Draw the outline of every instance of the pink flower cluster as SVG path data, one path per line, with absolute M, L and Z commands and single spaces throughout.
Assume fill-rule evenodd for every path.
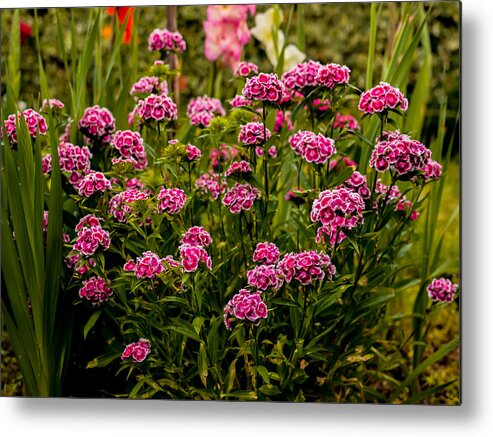
M 204 248 L 200 245 L 195 245 L 187 243 L 184 243 L 179 246 L 179 250 L 181 259 L 181 264 L 186 272 L 192 272 L 196 271 L 200 262 L 204 263 L 209 270 L 212 270 L 212 260 Z
M 106 108 L 102 108 L 98 105 L 93 106 L 85 109 L 83 116 L 79 121 L 78 126 L 80 131 L 90 140 L 100 142 L 104 144 L 109 143 L 111 139 L 111 135 L 115 130 L 115 120 L 111 112 Z
M 315 281 L 322 281 L 327 275 L 331 280 L 336 271 L 335 267 L 331 261 L 330 257 L 323 252 L 309 251 L 305 251 L 300 253 L 292 253 L 286 254 L 278 264 L 278 266 L 283 272 L 286 282 L 289 283 L 294 279 L 303 285 L 307 285 L 312 283 Z
M 197 147 L 191 144 L 190 144 L 186 146 L 187 157 L 189 161 L 195 161 L 200 159 L 202 155 L 201 150 Z
M 111 241 L 110 237 L 107 231 L 103 230 L 100 224 L 100 219 L 96 218 L 94 215 L 90 214 L 81 219 L 75 229 L 77 233 L 76 242 L 74 245 L 74 250 L 82 254 L 87 257 L 93 255 L 100 246 L 102 250 L 106 250 L 109 248 Z
M 223 143 L 220 146 L 219 151 L 215 148 L 212 149 L 209 158 L 211 162 L 212 167 L 216 168 L 221 163 L 226 163 L 234 159 L 238 156 L 239 152 L 236 148 Z
M 199 226 L 193 226 L 187 230 L 185 234 L 182 235 L 181 244 L 187 244 L 197 246 L 201 246 L 206 247 L 212 244 L 212 238 L 209 233 L 203 227 Z
M 119 193 L 115 194 L 109 201 L 108 209 L 108 213 L 113 215 L 119 222 L 126 222 L 134 211 L 132 204 L 138 201 L 143 201 L 148 199 L 148 193 L 135 188 L 131 188 Z
M 222 200 L 223 205 L 227 206 L 232 214 L 238 214 L 242 211 L 248 211 L 252 206 L 254 201 L 260 197 L 260 191 L 247 183 L 245 184 L 236 183 L 233 187 L 228 190 Z
M 322 66 L 322 64 L 316 61 L 310 60 L 309 61 L 295 65 L 288 71 L 282 75 L 282 81 L 287 90 L 301 90 L 308 86 L 314 87 L 318 85 L 317 77 L 318 73 Z
M 267 306 L 262 300 L 260 291 L 252 292 L 246 289 L 240 289 L 238 293 L 228 302 L 224 309 L 224 322 L 227 329 L 231 329 L 232 323 L 236 320 L 243 320 L 252 322 L 256 325 L 260 324 L 261 319 L 266 319 L 268 314 Z
M 271 158 L 273 158 L 277 157 L 277 150 L 275 146 L 270 146 L 267 152 L 267 156 Z M 256 155 L 259 157 L 263 156 L 264 154 L 264 149 L 260 147 L 256 147 L 255 150 Z
M 237 173 L 250 173 L 252 172 L 252 168 L 248 162 L 243 160 L 244 161 L 238 162 L 233 162 L 230 167 L 229 167 L 225 173 L 226 178 L 227 177 Z
M 316 79 L 317 84 L 332 89 L 337 85 L 344 85 L 349 83 L 350 74 L 351 70 L 346 66 L 342 66 L 334 63 L 329 63 L 331 64 L 324 65 L 320 67 L 317 74 Z
M 63 109 L 65 106 L 60 100 L 56 99 L 44 99 L 41 106 L 40 111 L 43 112 L 47 111 L 49 109 Z
M 101 303 L 107 301 L 109 296 L 113 295 L 113 292 L 108 285 L 104 279 L 98 276 L 93 276 L 88 279 L 83 281 L 83 285 L 79 290 L 79 296 L 86 299 L 94 304 Z
M 88 173 L 90 169 L 92 154 L 86 146 L 80 147 L 67 142 L 62 142 L 59 146 L 58 150 L 60 170 L 72 173 L 74 172 L 78 172 L 82 175 Z M 45 174 L 50 172 L 52 168 L 52 154 L 46 154 L 42 160 L 42 170 Z
M 429 159 L 429 160 L 425 167 L 424 168 L 423 173 L 425 180 L 429 181 L 430 180 L 436 180 L 440 178 L 442 174 L 442 165 L 437 162 L 431 159 Z
M 454 299 L 457 291 L 458 285 L 452 283 L 451 279 L 443 278 L 434 278 L 427 288 L 428 295 L 432 300 L 440 302 L 452 302 Z
M 172 32 L 166 29 L 154 29 L 149 36 L 148 41 L 148 47 L 150 51 L 161 51 L 163 50 L 168 52 L 183 53 L 186 49 L 186 43 L 182 35 L 178 32 Z
M 318 197 L 313 203 L 310 215 L 312 222 L 320 222 L 322 225 L 337 228 L 351 229 L 359 224 L 363 223 L 363 212 L 365 204 L 361 196 L 357 193 L 349 189 L 342 187 L 331 190 L 326 190 L 321 192 Z
M 258 67 L 256 64 L 242 61 L 244 62 L 239 62 L 234 71 L 234 76 L 237 77 L 247 77 L 254 73 L 254 75 L 258 74 Z
M 133 112 L 134 115 L 139 117 L 142 121 L 150 121 L 154 120 L 158 122 L 176 120 L 178 116 L 178 110 L 176 105 L 172 100 L 172 99 L 164 94 L 158 95 L 151 94 L 144 99 L 138 102 Z
M 242 91 L 243 96 L 247 99 L 252 100 L 256 100 L 265 102 L 278 103 L 283 97 L 285 93 L 285 88 L 283 84 L 275 73 L 261 73 L 248 79 Z
M 407 135 L 402 134 L 397 130 L 392 132 L 384 132 L 381 138 L 379 138 L 373 150 L 370 162 L 370 166 L 374 168 L 379 172 L 384 172 L 390 169 L 397 171 L 401 175 L 403 175 L 424 170 L 431 156 L 431 152 L 428 148 L 418 141 L 413 139 Z
M 364 92 L 362 94 L 359 102 L 358 109 L 368 114 L 379 113 L 389 109 L 397 108 L 405 111 L 408 107 L 408 101 L 403 94 L 398 88 L 392 86 L 385 82 L 380 82 L 379 85 Z
M 211 194 L 214 200 L 215 200 L 226 190 L 227 186 L 226 181 L 222 179 L 220 175 L 210 171 L 209 173 L 205 173 L 198 178 L 195 183 L 196 187 L 204 194 Z
M 103 173 L 94 171 L 90 171 L 81 179 L 74 185 L 78 192 L 79 196 L 90 197 L 95 191 L 99 191 L 103 192 L 107 190 L 111 189 L 112 186 L 110 181 L 105 177 Z
M 144 361 L 150 352 L 150 343 L 148 339 L 141 338 L 138 342 L 134 342 L 126 346 L 121 356 L 121 360 L 124 361 L 131 356 L 134 362 L 140 362 Z
M 249 285 L 258 289 L 259 290 L 264 291 L 268 288 L 271 287 L 276 290 L 280 288 L 284 283 L 282 270 L 281 270 L 274 265 L 258 265 L 252 269 L 247 271 L 247 280 Z
M 263 126 L 265 124 L 258 122 L 251 122 L 241 126 L 238 138 L 238 141 L 243 144 L 248 146 L 252 146 L 263 145 L 271 136 L 271 132 Z M 265 129 L 265 137 L 264 134 L 264 130 Z
M 210 122 L 214 117 L 216 115 L 225 115 L 225 111 L 219 99 L 206 96 L 200 96 L 202 97 L 192 98 L 188 104 L 186 113 L 189 118 L 192 125 L 205 127 L 209 126 Z
M 173 188 L 169 189 L 162 187 L 158 195 L 158 211 L 161 213 L 166 212 L 170 214 L 177 214 L 183 207 L 187 199 L 187 197 L 183 190 L 177 188 Z
M 205 44 L 205 58 L 213 63 L 220 58 L 223 66 L 228 66 L 234 70 L 241 57 L 243 46 L 248 43 L 251 36 L 247 24 L 248 13 L 255 14 L 256 5 L 216 5 L 207 7 L 207 19 L 203 24 L 206 37 Z
M 351 176 L 351 177 L 346 180 L 343 185 L 345 187 L 351 189 L 360 195 L 365 200 L 370 197 L 370 192 L 369 188 L 367 184 L 367 177 L 356 170 Z
M 376 185 L 375 192 L 381 194 L 377 198 L 373 208 L 377 209 L 382 199 L 387 199 L 387 204 L 397 199 L 397 202 L 395 207 L 395 211 L 407 211 L 411 210 L 413 206 L 411 202 L 407 199 L 405 195 L 402 195 L 399 189 L 396 185 L 389 187 L 378 180 Z M 410 219 L 416 221 L 419 216 L 419 212 L 415 210 L 411 212 Z M 390 192 L 387 191 L 390 189 Z
M 326 237 L 328 237 L 328 244 L 332 245 L 339 244 L 346 238 L 346 234 L 342 230 L 341 228 L 326 226 L 322 226 L 318 228 L 316 238 L 315 240 L 317 244 L 326 244 Z
M 162 259 L 157 255 L 151 251 L 145 251 L 142 255 L 135 260 L 130 260 L 125 263 L 123 267 L 124 271 L 129 272 L 133 272 L 137 278 L 153 278 L 167 270 L 170 267 L 178 267 L 179 263 L 173 259 L 170 255 Z
M 237 95 L 231 100 L 230 101 L 230 106 L 231 104 L 232 108 L 236 108 L 240 107 L 249 106 L 252 104 L 252 101 L 247 99 L 241 95 Z
M 274 243 L 266 242 L 257 243 L 255 250 L 253 254 L 253 261 L 255 262 L 262 263 L 267 265 L 271 265 L 275 264 L 279 261 L 280 253 L 279 249 Z
M 279 133 L 284 125 L 288 131 L 292 130 L 293 127 L 291 119 L 291 112 L 289 111 L 283 112 L 285 111 L 279 110 L 276 112 L 276 116 L 274 130 L 275 133 Z
M 337 85 L 344 85 L 349 82 L 350 70 L 347 66 L 343 66 L 333 63 L 323 65 L 316 61 L 310 60 L 303 63 L 299 63 L 283 74 L 282 81 L 288 91 L 296 90 L 300 91 L 307 87 L 311 87 L 324 86 L 332 90 Z
M 299 131 L 289 138 L 289 142 L 293 150 L 304 159 L 308 162 L 314 162 L 318 164 L 325 164 L 330 157 L 336 153 L 336 149 L 334 145 L 334 140 L 326 137 L 321 134 L 317 135 L 310 131 Z
M 129 130 L 122 131 L 118 130 L 113 136 L 111 140 L 111 144 L 120 154 L 124 158 L 132 162 L 136 170 L 141 170 L 147 167 L 147 154 L 144 147 L 143 140 L 138 132 L 134 132 Z
M 359 130 L 360 128 L 358 123 L 355 118 L 351 115 L 342 115 L 339 113 L 337 113 L 335 118 L 334 125 L 333 124 L 334 129 L 342 129 Z
M 164 79 L 161 83 L 158 77 L 154 76 L 146 76 L 141 78 L 135 83 L 133 85 L 130 92 L 130 95 L 143 94 L 156 94 L 160 95 L 163 94 L 168 94 L 168 88 L 167 83 Z
M 20 110 L 17 114 L 17 119 L 19 120 L 21 115 L 22 114 L 27 125 L 29 134 L 32 138 L 36 138 L 37 134 L 45 135 L 48 129 L 45 118 L 32 109 L 26 109 L 21 113 Z M 6 131 L 10 145 L 13 146 L 17 143 L 17 123 L 15 114 L 11 114 L 4 122 Z M 1 125 L 0 127 L 0 136 L 3 135 Z
M 82 275 L 86 273 L 89 269 L 89 267 L 93 267 L 97 264 L 93 259 L 89 259 L 81 258 L 79 253 L 70 255 L 65 258 L 65 263 L 68 268 L 74 268 L 77 274 Z

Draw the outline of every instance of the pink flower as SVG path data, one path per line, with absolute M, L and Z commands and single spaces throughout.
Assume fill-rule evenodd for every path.
M 380 178 L 376 184 L 375 192 L 380 194 L 377 198 L 375 204 L 373 205 L 373 209 L 377 209 L 380 204 L 383 200 L 387 199 L 387 204 L 397 200 L 395 204 L 395 211 L 399 212 L 403 212 L 407 214 L 413 207 L 412 203 L 407 199 L 405 195 L 402 195 L 399 189 L 396 185 L 389 187 L 381 182 Z M 417 210 L 413 210 L 409 218 L 414 221 L 419 217 L 419 213 Z
M 148 199 L 148 193 L 144 191 L 140 191 L 139 189 L 134 189 L 130 188 L 120 193 L 115 194 L 110 200 L 108 206 L 108 213 L 113 215 L 119 222 L 126 222 L 134 212 L 134 204 L 139 201 L 143 201 Z
M 276 290 L 280 288 L 283 284 L 283 271 L 273 265 L 259 265 L 248 271 L 247 270 L 247 275 L 248 285 L 256 288 L 259 290 L 264 291 L 268 288 L 271 287 Z
M 227 177 L 236 174 L 247 173 L 251 173 L 252 169 L 250 165 L 247 161 L 243 161 L 239 162 L 233 162 L 226 172 L 225 171 L 225 176 Z
M 317 77 L 320 69 L 322 68 L 322 64 L 312 60 L 298 64 L 282 75 L 282 81 L 287 90 L 302 90 L 306 87 L 313 87 L 318 85 Z
M 206 96 L 201 96 L 203 97 L 192 98 L 188 105 L 186 114 L 189 118 L 192 125 L 205 127 L 209 126 L 210 122 L 216 114 L 217 115 L 225 116 L 225 111 L 221 104 L 220 100 L 218 99 Z
M 452 283 L 450 279 L 445 278 L 434 278 L 427 288 L 428 295 L 432 300 L 440 302 L 452 302 L 454 299 L 457 291 L 458 285 Z
M 200 226 L 194 226 L 189 229 L 182 236 L 181 243 L 190 245 L 195 246 L 201 246 L 205 247 L 210 245 L 212 242 L 212 238 L 208 232 L 204 228 Z
M 48 109 L 63 109 L 65 105 L 59 100 L 57 99 L 44 99 L 41 106 L 40 111 L 43 112 L 48 111 Z
M 320 67 L 315 78 L 315 82 L 319 85 L 325 86 L 332 90 L 336 85 L 344 85 L 349 83 L 350 70 L 347 66 L 343 66 L 336 64 L 332 63 Z
M 93 276 L 87 280 L 83 281 L 83 286 L 79 290 L 79 296 L 86 299 L 94 304 L 101 303 L 107 301 L 109 296 L 111 296 L 113 292 L 108 285 L 104 279 L 98 276 Z
M 321 134 L 316 135 L 312 132 L 308 131 L 299 131 L 289 138 L 290 144 L 295 153 L 303 157 L 308 162 L 314 162 L 320 164 L 325 164 L 330 157 L 336 153 L 335 144 L 332 139 L 325 137 Z
M 247 62 L 239 62 L 236 67 L 234 71 L 234 76 L 237 77 L 247 77 L 254 73 L 254 75 L 258 74 L 258 67 L 256 64 Z
M 331 280 L 336 270 L 332 263 L 330 257 L 322 252 L 310 251 L 305 251 L 300 253 L 292 253 L 286 254 L 278 264 L 278 268 L 280 268 L 284 274 L 286 282 L 289 283 L 294 279 L 303 285 L 307 285 L 317 281 L 322 281 L 327 275 Z
M 336 228 L 351 229 L 364 222 L 363 215 L 365 204 L 361 196 L 357 193 L 347 188 L 340 187 L 332 190 L 326 190 L 321 192 L 318 197 L 313 203 L 310 217 L 313 222 L 319 222 L 323 225 L 332 228 Z
M 169 214 L 176 214 L 181 211 L 187 199 L 187 197 L 183 190 L 176 188 L 167 189 L 162 187 L 158 195 L 158 211 L 161 213 L 166 212 Z
M 155 76 L 146 76 L 141 78 L 135 83 L 133 85 L 130 92 L 130 95 L 143 94 L 157 94 L 159 95 L 164 94 L 168 94 L 168 88 L 167 83 L 164 79 L 161 83 L 159 78 Z
M 215 200 L 226 190 L 227 186 L 226 181 L 222 179 L 220 175 L 210 171 L 209 173 L 205 173 L 198 178 L 195 183 L 196 187 L 204 194 L 210 194 L 213 198 Z
M 200 159 L 202 154 L 200 149 L 197 147 L 191 144 L 190 144 L 186 147 L 187 157 L 189 161 L 195 161 Z
M 90 259 L 82 258 L 79 253 L 75 253 L 75 254 L 67 256 L 65 260 L 65 263 L 68 268 L 74 268 L 76 273 L 81 276 L 88 271 L 90 267 L 95 267 L 96 263 L 93 259 L 89 258 Z
M 101 172 L 91 171 L 85 175 L 81 181 L 76 186 L 79 196 L 90 197 L 95 191 L 99 191 L 103 192 L 107 190 L 111 189 L 111 184 L 109 180 Z
M 25 111 L 17 113 L 17 118 L 19 121 L 22 114 L 26 123 L 29 134 L 34 140 L 39 132 L 40 135 L 45 135 L 48 129 L 47 127 L 45 118 L 32 109 L 26 109 Z M 6 131 L 11 148 L 17 143 L 17 133 L 16 116 L 12 113 L 4 122 Z M 2 128 L 0 125 L 0 137 L 2 134 Z
M 205 58 L 212 62 L 221 59 L 222 65 L 234 69 L 241 60 L 242 48 L 250 40 L 250 32 L 247 25 L 248 11 L 253 14 L 255 10 L 246 5 L 218 5 L 216 6 L 208 6 L 207 15 L 207 19 L 203 24 L 206 37 L 205 44 Z
M 145 251 L 142 255 L 135 260 L 128 260 L 123 267 L 124 271 L 133 272 L 137 278 L 154 278 L 169 269 L 167 268 L 175 268 L 179 266 L 179 263 L 170 256 L 161 259 L 159 256 L 151 251 Z
M 328 226 L 320 226 L 317 231 L 317 235 L 315 240 L 317 244 L 326 244 L 326 237 L 328 237 L 328 243 L 331 245 L 339 244 L 346 238 L 346 234 L 342 230 L 342 229 L 335 226 L 330 227 Z
M 383 172 L 390 169 L 396 171 L 401 175 L 405 175 L 424 170 L 429 161 L 431 156 L 431 152 L 428 148 L 418 141 L 413 139 L 406 135 L 402 134 L 398 131 L 392 132 L 384 132 L 381 138 L 379 138 L 373 150 L 370 162 L 370 166 L 374 168 L 379 172 Z
M 288 111 L 277 110 L 276 115 L 274 130 L 274 132 L 278 134 L 284 126 L 286 127 L 287 131 L 288 131 L 292 130 L 293 126 L 291 120 L 291 113 L 292 112 Z
M 138 116 L 142 120 L 148 122 L 154 120 L 158 122 L 176 120 L 178 116 L 178 110 L 176 105 L 171 98 L 166 96 L 165 94 L 159 95 L 152 94 L 142 100 L 139 100 L 134 110 L 134 116 Z
M 429 181 L 430 180 L 436 180 L 440 178 L 442 174 L 442 165 L 437 162 L 431 159 L 430 158 L 424 169 L 424 174 L 425 180 Z
M 237 183 L 227 191 L 222 201 L 223 205 L 227 206 L 232 214 L 239 214 L 242 210 L 244 211 L 249 210 L 252 206 L 254 201 L 260 197 L 260 192 L 254 187 L 247 183 L 242 185 L 242 184 Z
M 252 101 L 247 99 L 244 97 L 240 95 L 236 95 L 231 101 L 230 99 L 230 105 L 234 108 L 248 106 L 252 105 Z
M 351 115 L 342 115 L 338 113 L 337 112 L 333 127 L 336 129 L 342 129 L 359 130 L 360 128 L 358 123 L 355 118 Z
M 357 193 L 364 199 L 369 199 L 370 195 L 370 191 L 367 182 L 367 176 L 363 175 L 357 171 L 356 171 L 344 182 L 343 186 L 352 190 Z
M 149 36 L 148 41 L 148 47 L 150 51 L 163 51 L 179 53 L 183 53 L 186 49 L 186 43 L 182 35 L 178 32 L 172 32 L 166 29 L 154 29 Z
M 106 108 L 102 108 L 98 105 L 96 105 L 85 109 L 83 116 L 79 121 L 78 125 L 79 129 L 89 140 L 99 142 L 105 144 L 109 143 L 111 139 L 111 135 L 115 130 L 115 120 L 110 111 Z
M 239 153 L 235 147 L 229 146 L 224 143 L 220 145 L 220 149 L 213 148 L 211 151 L 209 159 L 210 159 L 212 167 L 216 168 L 223 163 L 227 163 L 231 161 L 237 157 Z
M 134 362 L 143 362 L 150 352 L 150 342 L 146 339 L 142 338 L 137 342 L 132 343 L 126 346 L 121 356 L 121 360 L 124 361 L 131 356 Z
M 260 291 L 251 292 L 246 289 L 241 289 L 227 304 L 224 309 L 224 322 L 227 329 L 231 329 L 233 321 L 243 320 L 244 321 L 251 322 L 256 326 L 260 323 L 261 319 L 266 319 L 268 314 L 267 306 L 265 304 L 262 300 Z
M 369 114 L 399 107 L 398 109 L 405 111 L 409 105 L 407 100 L 399 89 L 392 86 L 385 82 L 381 82 L 378 86 L 366 91 L 361 95 L 358 107 L 359 110 Z
M 271 133 L 268 129 L 264 128 L 264 124 L 257 122 L 251 122 L 241 126 L 240 131 L 238 138 L 238 141 L 243 144 L 249 146 L 253 146 L 262 145 L 271 137 Z M 265 130 L 265 136 L 263 135 Z
M 112 136 L 110 144 L 117 150 L 124 159 L 131 160 L 136 170 L 141 170 L 147 167 L 147 154 L 145 150 L 143 140 L 138 132 L 135 132 L 128 130 L 123 131 L 119 130 Z
M 275 73 L 265 74 L 267 73 L 261 73 L 248 79 L 242 91 L 244 97 L 250 100 L 257 100 L 267 102 L 277 103 L 282 99 L 285 92 L 285 88 L 283 84 Z
M 279 248 L 273 243 L 267 242 L 258 243 L 253 254 L 253 261 L 258 263 L 262 263 L 268 265 L 276 264 L 278 262 L 280 254 Z
M 106 250 L 110 247 L 111 240 L 108 233 L 99 226 L 92 226 L 86 227 L 84 224 L 77 233 L 76 243 L 74 245 L 74 250 L 82 254 L 87 257 L 93 255 L 100 246 L 102 250 Z M 82 222 L 79 222 L 79 226 Z
M 205 249 L 201 246 L 192 245 L 187 243 L 180 244 L 179 250 L 181 259 L 181 263 L 183 267 L 186 272 L 192 272 L 196 271 L 200 262 L 204 263 L 209 270 L 212 270 L 212 261 Z

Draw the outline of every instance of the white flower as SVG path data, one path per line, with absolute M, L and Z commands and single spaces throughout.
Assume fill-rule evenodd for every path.
M 307 55 L 299 49 L 293 44 L 289 44 L 286 48 L 284 54 L 284 66 L 283 70 L 285 72 L 301 62 L 303 62 Z

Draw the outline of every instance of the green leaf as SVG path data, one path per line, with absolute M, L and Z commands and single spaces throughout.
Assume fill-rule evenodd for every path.
M 83 331 L 83 337 L 85 341 L 87 337 L 87 335 L 91 329 L 92 329 L 99 318 L 101 316 L 102 312 L 101 310 L 96 310 L 91 316 L 85 325 Z
M 207 387 L 208 367 L 208 361 L 205 346 L 203 343 L 200 343 L 198 358 L 198 366 L 199 376 L 204 386 Z

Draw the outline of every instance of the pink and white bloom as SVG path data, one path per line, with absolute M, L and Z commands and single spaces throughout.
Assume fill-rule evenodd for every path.
M 186 49 L 186 43 L 182 35 L 178 31 L 172 32 L 166 29 L 154 29 L 149 36 L 148 41 L 148 49 L 151 51 L 162 51 L 178 53 L 183 53 Z
M 112 136 L 110 144 L 117 150 L 124 159 L 130 160 L 133 164 L 136 170 L 141 170 L 147 167 L 147 154 L 144 145 L 143 140 L 138 132 L 134 132 L 130 130 L 125 130 L 123 131 L 119 130 Z
M 212 171 L 203 174 L 195 181 L 195 186 L 204 194 L 211 195 L 215 201 L 217 200 L 220 194 L 224 193 L 227 188 L 226 180 L 221 177 L 221 175 Z
M 334 123 L 334 129 L 342 129 L 359 130 L 360 128 L 358 123 L 355 118 L 351 115 L 342 115 L 339 113 L 337 113 L 336 116 Z
M 369 114 L 380 113 L 386 110 L 396 108 L 405 111 L 408 107 L 408 101 L 403 94 L 398 88 L 392 86 L 385 82 L 381 82 L 377 86 L 366 91 L 361 95 L 358 107 L 359 110 Z
M 283 98 L 285 91 L 285 86 L 278 78 L 277 74 L 273 73 L 268 74 L 264 73 L 261 73 L 248 79 L 242 91 L 243 96 L 247 99 L 252 100 L 256 100 L 265 102 L 278 103 Z
M 112 186 L 109 180 L 105 177 L 103 173 L 94 171 L 90 171 L 77 183 L 76 188 L 78 192 L 79 196 L 89 197 L 97 191 L 103 192 L 111 189 Z
M 238 137 L 238 141 L 243 144 L 247 146 L 254 146 L 263 145 L 271 136 L 271 132 L 266 128 L 265 128 L 263 123 L 257 122 L 251 122 L 240 127 L 240 132 Z
M 159 258 L 159 256 L 151 251 L 146 251 L 139 257 L 137 257 L 135 261 L 132 259 L 126 262 L 123 267 L 124 271 L 129 272 L 133 272 L 137 278 L 148 278 L 152 279 L 171 268 L 177 268 L 180 264 L 169 255 L 164 258 Z
M 259 70 L 257 65 L 253 63 L 245 62 L 244 61 L 238 63 L 234 71 L 234 76 L 237 77 L 247 77 L 253 74 L 254 75 L 258 74 Z
M 247 277 L 248 285 L 262 291 L 266 290 L 270 287 L 275 290 L 279 289 L 284 283 L 283 274 L 282 270 L 278 268 L 274 265 L 259 265 L 246 272 Z
M 310 131 L 299 131 L 289 138 L 289 142 L 295 153 L 299 155 L 308 162 L 314 162 L 318 164 L 325 164 L 330 157 L 336 153 L 335 142 L 330 138 L 325 137 L 321 134 L 317 135 Z
M 267 319 L 268 311 L 266 304 L 262 300 L 260 291 L 252 292 L 246 289 L 241 289 L 227 304 L 224 309 L 224 322 L 227 329 L 231 329 L 233 321 L 244 321 L 251 322 L 257 326 L 262 319 Z
M 201 226 L 193 226 L 187 230 L 185 234 L 182 235 L 181 244 L 188 244 L 194 246 L 200 246 L 205 247 L 210 245 L 213 241 L 211 235 Z
M 100 303 L 107 301 L 109 297 L 113 294 L 113 292 L 105 280 L 99 276 L 93 276 L 88 279 L 83 281 L 82 286 L 79 290 L 79 294 L 80 298 L 86 299 L 94 305 Z
M 162 187 L 158 195 L 158 211 L 161 213 L 166 212 L 169 214 L 176 214 L 181 211 L 187 199 L 187 197 L 184 191 L 178 188 L 173 188 L 169 189 Z
M 432 300 L 440 302 L 452 302 L 454 299 L 457 291 L 458 285 L 453 283 L 450 279 L 441 277 L 443 278 L 434 278 L 427 288 L 428 295 Z
M 108 213 L 113 215 L 119 222 L 126 222 L 131 216 L 135 212 L 134 208 L 136 202 L 143 201 L 147 200 L 149 196 L 148 192 L 133 188 L 131 188 L 119 193 L 115 194 L 110 200 L 108 206 Z
M 244 160 L 240 162 L 233 162 L 230 167 L 226 170 L 225 175 L 226 177 L 231 176 L 235 174 L 240 174 L 245 173 L 247 174 L 252 172 L 251 164 Z
M 286 282 L 289 283 L 294 279 L 303 285 L 307 285 L 317 281 L 321 281 L 327 276 L 331 280 L 336 271 L 335 267 L 331 261 L 330 257 L 322 252 L 308 251 L 297 253 L 289 253 L 284 256 L 282 260 L 278 263 L 277 267 L 281 269 L 284 275 Z
M 188 104 L 186 113 L 189 118 L 192 125 L 197 126 L 205 127 L 209 126 L 211 120 L 217 115 L 225 116 L 225 111 L 219 99 L 206 96 L 200 96 L 202 97 L 192 98 Z
M 200 159 L 202 155 L 202 154 L 201 150 L 197 147 L 191 144 L 190 144 L 186 146 L 187 157 L 189 161 L 196 161 Z
M 139 100 L 133 112 L 134 116 L 138 117 L 145 122 L 155 121 L 160 122 L 164 121 L 168 122 L 177 119 L 178 115 L 178 110 L 176 105 L 171 98 L 164 94 L 158 95 L 152 94 L 143 100 Z
M 28 128 L 29 134 L 34 140 L 38 134 L 45 135 L 48 129 L 45 118 L 32 109 L 27 109 L 22 112 L 17 112 L 17 120 L 14 114 L 9 115 L 7 119 L 4 122 L 7 136 L 11 147 L 13 147 L 17 142 L 17 122 L 20 118 L 21 114 L 23 116 Z M 0 125 L 0 137 L 2 134 L 2 128 Z
M 85 109 L 83 116 L 79 121 L 78 126 L 83 135 L 89 139 L 89 140 L 99 142 L 103 144 L 109 143 L 111 139 L 111 135 L 115 130 L 115 120 L 111 112 L 106 108 L 95 105 L 96 106 L 89 107 Z
M 345 85 L 349 83 L 350 73 L 351 70 L 346 66 L 342 66 L 334 63 L 329 63 L 331 64 L 324 65 L 319 68 L 316 76 L 315 81 L 317 85 L 324 86 L 331 89 L 338 85 Z
M 247 211 L 253 206 L 253 202 L 259 198 L 260 194 L 259 190 L 247 183 L 245 184 L 236 183 L 234 186 L 227 191 L 222 200 L 223 205 L 227 206 L 232 214 L 238 214 L 242 211 Z
M 209 270 L 212 270 L 212 260 L 205 250 L 202 246 L 194 245 L 186 243 L 180 244 L 179 250 L 181 259 L 181 263 L 183 267 L 186 272 L 193 272 L 197 270 L 200 262 L 206 265 Z
M 98 225 L 88 227 L 84 225 L 78 229 L 74 251 L 79 252 L 86 257 L 91 256 L 100 248 L 102 250 L 106 250 L 110 247 L 111 240 L 108 232 Z M 80 226 L 82 222 L 78 222 Z
M 253 261 L 258 263 L 262 263 L 266 265 L 270 265 L 275 264 L 279 261 L 280 253 L 279 249 L 274 243 L 268 242 L 257 243 L 255 250 L 253 254 Z
M 121 356 L 121 360 L 124 361 L 131 356 L 134 362 L 140 362 L 144 361 L 150 352 L 150 342 L 146 339 L 142 338 L 137 342 L 132 343 L 126 346 Z
M 167 83 L 164 79 L 161 83 L 159 78 L 155 76 L 146 76 L 141 78 L 135 83 L 133 85 L 130 91 L 130 95 L 143 94 L 155 94 L 159 95 L 164 94 L 168 94 L 168 88 Z

